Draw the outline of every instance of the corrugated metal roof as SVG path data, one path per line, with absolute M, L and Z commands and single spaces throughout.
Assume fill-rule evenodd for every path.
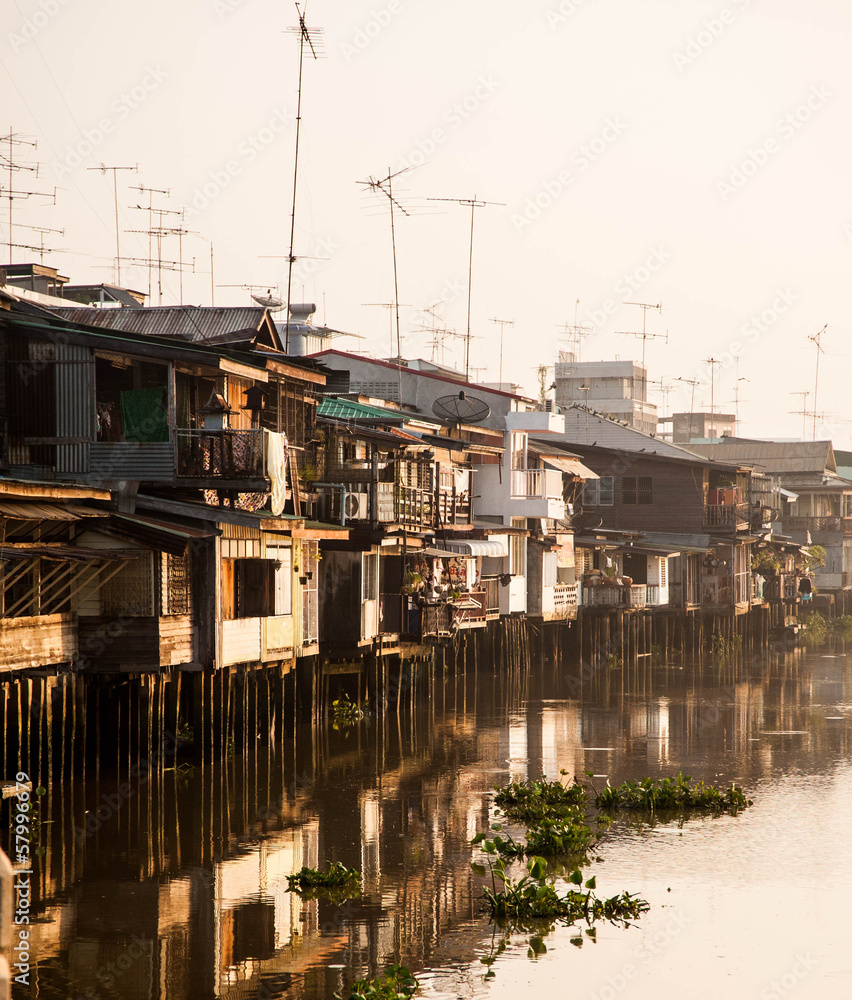
M 699 454 L 725 463 L 753 465 L 770 474 L 801 473 L 836 474 L 836 465 L 831 441 L 797 442 L 750 441 L 739 439 L 732 439 L 716 443 L 702 443 L 690 444 L 689 449 Z
M 403 423 L 405 419 L 404 415 L 395 411 L 372 406 L 351 400 L 325 397 L 319 403 L 317 411 L 318 416 L 332 419 L 377 421 Z
M 667 442 L 605 415 L 577 404 L 561 410 L 565 420 L 565 433 L 548 435 L 547 446 L 555 442 L 570 447 L 593 446 L 695 462 L 704 459 L 692 450 Z
M 165 337 L 200 343 L 232 343 L 236 334 L 242 335 L 238 340 L 250 340 L 260 329 L 268 312 L 262 307 L 219 307 L 173 306 L 103 309 L 79 306 L 54 308 L 50 310 L 63 320 L 109 330 L 141 335 Z
M 99 510 L 93 510 L 80 505 L 66 504 L 42 504 L 22 502 L 5 502 L 0 502 L 0 517 L 15 520 L 65 520 L 70 521 L 88 517 L 103 517 L 108 516 L 108 512 Z

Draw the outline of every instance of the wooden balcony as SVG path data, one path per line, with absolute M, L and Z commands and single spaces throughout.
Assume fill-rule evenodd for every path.
M 752 509 L 748 503 L 715 504 L 707 502 L 704 506 L 703 519 L 703 528 L 725 528 L 731 530 L 744 531 L 750 528 Z
M 265 478 L 262 429 L 236 430 L 178 429 L 176 435 L 177 477 L 194 480 L 225 481 L 261 480 Z
M 783 532 L 788 533 L 809 531 L 813 534 L 822 533 L 847 536 L 852 535 L 852 517 L 833 516 L 785 516 L 782 520 Z

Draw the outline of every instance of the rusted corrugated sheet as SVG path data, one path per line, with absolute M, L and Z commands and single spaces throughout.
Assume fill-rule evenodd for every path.
M 0 517 L 16 520 L 76 520 L 86 517 L 105 517 L 109 515 L 106 511 L 94 510 L 78 505 L 44 504 L 5 501 L 0 503 Z
M 197 342 L 233 341 L 236 334 L 245 333 L 245 339 L 250 339 L 263 324 L 266 310 L 260 307 L 229 307 L 166 306 L 160 307 L 102 309 L 89 307 L 57 308 L 50 310 L 66 321 L 121 332 L 172 338 Z
M 171 481 L 174 477 L 174 445 L 170 442 L 93 442 L 90 447 L 90 474 L 92 478 L 104 481 L 128 479 L 150 481 Z
M 55 374 L 56 398 L 56 434 L 58 438 L 85 438 L 85 442 L 56 445 L 56 470 L 59 475 L 73 473 L 86 475 L 89 468 L 89 443 L 95 435 L 95 416 L 94 359 L 93 352 L 87 347 L 58 341 L 55 346 L 56 357 Z

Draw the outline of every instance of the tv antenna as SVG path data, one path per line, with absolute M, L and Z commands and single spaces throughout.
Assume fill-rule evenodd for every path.
M 668 397 L 675 388 L 673 384 L 665 381 L 665 379 L 661 377 L 660 379 L 648 381 L 648 385 L 655 387 L 655 390 L 659 392 L 663 398 L 663 407 L 664 411 L 668 411 Z
M 138 164 L 134 166 L 108 166 L 102 163 L 99 166 L 87 168 L 89 171 L 96 170 L 105 176 L 107 171 L 111 171 L 113 175 L 113 185 L 114 201 L 116 260 L 116 285 L 121 288 L 121 268 L 119 214 L 117 188 L 117 172 L 123 170 L 130 171 L 138 173 Z
M 821 339 L 827 328 L 827 323 L 823 328 L 814 334 L 808 335 L 808 339 L 815 344 L 816 348 L 815 383 L 814 393 L 813 428 L 813 440 L 816 440 L 817 416 L 817 400 L 819 376 L 819 364 L 820 354 L 825 352 L 821 344 Z
M 744 381 L 749 382 L 751 381 L 745 377 L 738 377 L 735 382 L 734 389 L 735 421 L 735 428 L 738 428 L 740 422 L 739 413 L 739 408 L 740 398 L 739 394 L 740 388 L 740 383 Z
M 38 178 L 39 164 L 16 161 L 15 148 L 23 146 L 37 149 L 37 141 L 14 131 L 10 128 L 8 134 L 0 137 L 0 142 L 8 144 L 8 153 L 0 153 L 0 169 L 5 168 L 9 174 L 5 191 L 0 185 L 0 194 L 8 199 L 8 248 L 9 264 L 13 264 L 13 250 L 15 246 L 23 247 L 24 245 L 14 243 L 13 234 L 13 206 L 15 200 L 26 200 L 31 197 L 42 197 L 51 198 L 56 204 L 56 187 L 52 193 L 32 190 L 15 189 L 14 180 L 16 173 L 23 171 L 31 173 Z
M 153 205 L 153 194 L 160 194 L 166 197 L 170 196 L 170 189 L 156 189 L 141 185 L 131 187 L 141 193 L 148 193 L 148 206 L 141 205 L 129 206 L 133 210 L 148 211 L 148 231 L 135 231 L 131 230 L 127 231 L 148 234 L 148 252 L 147 257 L 148 279 L 148 304 L 152 302 L 152 270 L 154 261 L 153 254 L 153 245 L 154 229 L 153 216 L 161 211 L 164 215 L 166 210 L 155 209 Z M 175 211 L 171 214 L 180 214 Z M 162 214 L 159 220 L 162 221 Z M 134 259 L 138 261 L 139 257 Z
M 510 320 L 495 318 L 490 318 L 490 321 L 500 326 L 499 366 L 498 383 L 502 385 L 503 348 L 504 330 L 505 326 L 514 326 L 514 318 Z
M 807 418 L 812 415 L 811 411 L 807 409 L 807 398 L 811 395 L 810 391 L 800 391 L 788 393 L 791 395 L 802 397 L 802 409 L 798 411 L 787 411 L 793 415 L 800 415 L 803 417 L 802 432 L 802 441 L 806 440 L 806 426 Z
M 710 366 L 711 396 L 710 414 L 715 413 L 715 374 L 714 370 L 715 366 L 721 366 L 722 362 L 718 359 L 711 356 L 703 361 Z
M 393 357 L 393 314 L 391 310 L 398 308 L 398 304 L 394 302 L 387 303 L 382 301 L 381 303 L 366 303 L 361 305 L 368 307 L 381 307 L 388 310 L 390 331 L 390 356 Z M 398 360 L 401 360 L 401 354 L 398 349 Z M 408 304 L 400 304 L 405 308 Z
M 366 181 L 357 182 L 371 192 L 381 194 L 387 198 L 389 206 L 394 278 L 394 303 L 396 323 L 397 358 L 401 360 L 401 351 L 399 317 L 398 284 L 397 256 L 396 252 L 394 212 L 395 207 L 406 216 L 410 214 L 400 202 L 393 196 L 393 179 L 411 168 L 406 167 L 399 171 L 395 172 L 388 171 L 388 175 L 380 181 L 370 176 Z
M 23 227 L 40 234 L 41 237 L 39 245 L 15 243 L 12 245 L 17 248 L 29 250 L 38 253 L 40 257 L 40 262 L 44 264 L 44 256 L 45 252 L 59 252 L 67 248 L 49 248 L 45 247 L 44 238 L 44 234 L 53 233 L 64 236 L 64 230 L 60 230 L 51 228 L 26 225 Z
M 581 352 L 581 343 L 582 339 L 592 334 L 593 329 L 585 324 L 578 324 L 577 319 L 577 314 L 580 300 L 578 298 L 575 303 L 574 325 L 566 323 L 562 324 L 562 333 L 569 338 L 569 346 L 574 354 L 574 361 L 579 363 Z
M 465 380 L 469 378 L 469 363 L 471 334 L 470 329 L 472 277 L 473 244 L 475 209 L 490 206 L 505 205 L 505 203 L 498 203 L 480 200 L 474 194 L 474 198 L 429 198 L 430 201 L 453 202 L 463 206 L 470 206 L 471 212 L 470 233 L 469 268 L 469 277 L 467 311 L 467 319 L 465 341 Z
M 647 371 L 645 368 L 645 352 L 647 339 L 665 339 L 665 343 L 668 344 L 668 331 L 664 334 L 649 334 L 646 330 L 646 324 L 647 314 L 649 310 L 656 310 L 661 313 L 662 309 L 662 303 L 652 304 L 640 302 L 624 302 L 622 304 L 636 306 L 642 309 L 643 313 L 643 330 L 639 332 L 616 331 L 619 335 L 632 336 L 642 339 L 642 354 L 643 382 L 647 382 Z
M 689 413 L 690 418 L 689 423 L 689 438 L 691 439 L 693 435 L 693 422 L 695 395 L 695 388 L 701 383 L 699 379 L 688 379 L 681 377 L 676 377 L 675 381 L 680 381 L 691 386 L 692 387 L 691 398 Z
M 295 5 L 299 22 L 298 26 L 287 29 L 290 34 L 299 33 L 299 63 L 293 181 L 293 186 L 288 264 L 287 301 L 285 332 L 285 353 L 289 353 L 290 319 L 291 290 L 292 286 L 292 268 L 295 260 L 294 249 L 295 221 L 301 112 L 303 65 L 306 43 L 315 62 L 320 56 L 319 50 L 321 47 L 323 28 L 308 28 L 305 22 L 305 16 L 297 1 Z
M 430 306 L 423 309 L 423 313 L 428 314 L 432 320 L 431 327 L 423 323 L 419 327 L 415 328 L 415 332 L 431 333 L 432 339 L 426 344 L 432 348 L 431 360 L 435 363 L 445 364 L 445 340 L 460 337 L 456 331 L 448 328 L 444 325 L 439 328 L 437 324 L 439 319 L 444 320 L 436 315 L 436 310 L 443 302 L 439 301 Z

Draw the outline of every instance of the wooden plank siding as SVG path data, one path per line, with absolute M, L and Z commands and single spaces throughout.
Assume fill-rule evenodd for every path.
M 69 664 L 78 657 L 78 646 L 75 616 L 67 613 L 43 616 L 11 618 L 0 620 L 0 671 L 6 672 L 56 664 Z
M 159 657 L 161 666 L 173 666 L 193 662 L 196 658 L 194 654 L 196 634 L 196 630 L 190 615 L 171 615 L 159 617 Z
M 589 506 L 583 503 L 583 509 L 603 517 L 603 527 L 612 529 L 695 534 L 704 533 L 704 489 L 707 473 L 698 463 L 632 454 L 585 450 L 581 445 L 571 445 L 573 449 L 582 455 L 584 463 L 601 477 L 613 476 L 613 505 Z M 623 504 L 622 499 L 622 485 L 625 477 L 649 477 L 652 481 L 652 502 L 648 504 Z

